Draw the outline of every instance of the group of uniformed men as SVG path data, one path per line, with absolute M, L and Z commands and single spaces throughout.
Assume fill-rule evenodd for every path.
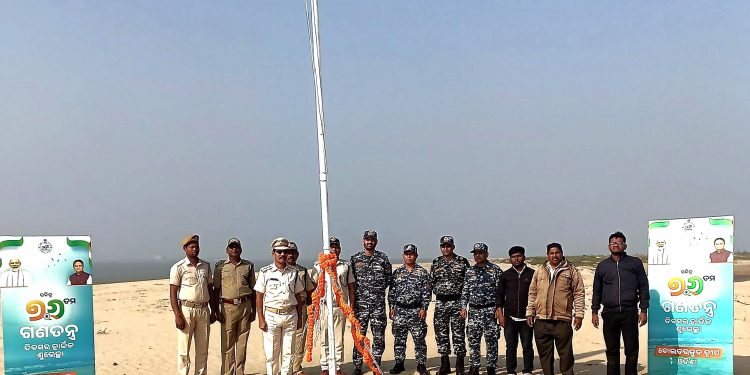
M 505 328 L 507 373 L 516 375 L 519 337 L 523 355 L 522 374 L 533 372 L 534 350 L 532 340 L 534 336 L 543 374 L 553 375 L 554 346 L 558 350 L 560 371 L 565 375 L 573 374 L 572 333 L 582 325 L 585 292 L 582 278 L 576 267 L 565 259 L 559 242 L 547 245 L 547 261 L 535 271 L 525 264 L 525 248 L 514 245 L 509 251 L 511 266 L 505 272 L 488 260 L 488 246 L 477 242 L 471 250 L 475 263 L 472 267 L 466 258 L 454 253 L 455 245 L 452 235 L 440 238 L 441 255 L 433 260 L 429 271 L 417 264 L 418 248 L 412 243 L 403 246 L 403 266 L 393 270 L 387 254 L 377 250 L 377 232 L 368 229 L 363 236 L 363 250 L 353 255 L 349 262 L 339 259 L 336 269 L 344 301 L 352 305 L 365 335 L 369 326 L 373 337 L 371 350 L 374 360 L 380 365 L 384 348 L 387 317 L 391 318 L 394 341 L 395 364 L 389 373 L 403 373 L 408 332 L 414 340 L 417 370 L 420 375 L 430 374 L 426 368 L 426 316 L 433 292 L 436 297 L 434 316 L 435 335 L 441 359 L 438 375 L 451 374 L 451 340 L 456 357 L 454 369 L 457 375 L 465 375 L 466 333 L 469 341 L 469 375 L 479 375 L 481 337 L 485 335 L 487 375 L 495 375 L 498 362 L 498 343 L 501 326 Z M 170 298 L 178 334 L 178 374 L 187 375 L 191 366 L 189 354 L 192 338 L 195 342 L 195 374 L 206 374 L 209 326 L 215 321 L 222 323 L 223 374 L 244 374 L 246 346 L 250 324 L 257 314 L 259 328 L 263 331 L 267 375 L 300 375 L 302 358 L 305 350 L 306 309 L 321 269 L 317 261 L 310 271 L 296 263 L 299 253 L 296 244 L 279 237 L 271 242 L 274 263 L 261 268 L 256 281 L 253 263 L 240 257 L 242 250 L 240 239 L 230 238 L 226 247 L 227 259 L 217 262 L 212 274 L 209 264 L 199 258 L 199 236 L 191 234 L 180 241 L 186 256 L 170 269 Z M 626 255 L 625 235 L 617 231 L 609 237 L 610 257 L 600 263 L 595 272 L 592 323 L 598 329 L 600 305 L 604 305 L 603 313 L 608 375 L 620 374 L 619 339 L 621 333 L 625 344 L 626 375 L 636 374 L 638 350 L 638 326 L 647 323 L 648 283 L 641 259 Z M 342 374 L 345 316 L 334 299 L 332 307 L 336 348 L 328 348 L 326 302 L 322 298 L 320 368 L 328 372 L 328 350 L 335 350 L 336 374 Z M 353 348 L 354 375 L 361 375 L 363 362 L 361 354 Z M 339 238 L 330 237 L 330 250 L 338 256 L 342 253 Z

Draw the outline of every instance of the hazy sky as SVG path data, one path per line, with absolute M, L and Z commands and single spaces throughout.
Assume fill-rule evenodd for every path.
M 736 249 L 748 249 L 750 158 L 745 150 L 750 136 L 750 2 L 581 2 L 319 1 L 323 80 L 327 129 L 331 230 L 342 239 L 345 255 L 361 248 L 361 231 L 374 228 L 380 234 L 380 248 L 399 260 L 401 247 L 409 241 L 418 244 L 423 260 L 437 255 L 440 235 L 454 234 L 458 252 L 465 255 L 476 240 L 488 243 L 492 255 L 506 254 L 512 244 L 526 245 L 530 255 L 541 255 L 549 241 L 561 242 L 567 254 L 606 253 L 607 236 L 616 229 L 626 232 L 631 252 L 645 253 L 648 219 L 736 214 Z M 309 255 L 321 246 L 317 153 L 313 87 L 304 0 L 215 2 L 135 1 L 0 2 L 0 118 L 3 167 L 1 233 L 9 235 L 91 234 L 95 260 L 180 258 L 179 237 L 194 232 L 201 234 L 204 258 L 219 259 L 229 236 L 239 235 L 249 258 L 268 258 L 272 238 L 287 235 Z

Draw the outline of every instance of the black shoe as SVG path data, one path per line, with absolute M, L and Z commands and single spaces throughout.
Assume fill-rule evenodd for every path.
M 468 375 L 479 375 L 479 367 L 470 366 L 470 367 Z
M 396 363 L 393 368 L 388 372 L 391 374 L 398 374 L 404 371 L 405 371 L 404 363 L 402 362 L 396 362 Z
M 354 373 L 354 375 L 362 375 L 362 369 L 360 368 L 355 368 Z
M 426 368 L 425 364 L 420 364 L 417 366 L 417 370 L 419 375 L 430 375 L 430 373 Z
M 487 375 L 496 375 L 496 371 L 495 367 L 487 367 Z
M 437 375 L 446 375 L 451 373 L 451 369 L 450 365 L 449 356 L 447 355 L 442 355 L 441 358 L 441 365 L 439 369 L 438 370 Z
M 465 357 L 463 356 L 457 356 L 455 369 L 456 375 L 464 375 L 464 361 Z

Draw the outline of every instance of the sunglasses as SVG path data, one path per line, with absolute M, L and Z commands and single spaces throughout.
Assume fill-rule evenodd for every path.
M 289 252 L 289 250 L 282 250 L 274 249 L 273 251 L 277 254 L 285 254 Z

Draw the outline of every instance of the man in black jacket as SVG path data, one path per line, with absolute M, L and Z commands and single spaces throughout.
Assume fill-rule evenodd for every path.
M 532 340 L 533 336 L 533 329 L 529 327 L 525 316 L 528 302 L 529 288 L 535 271 L 525 265 L 525 249 L 520 246 L 512 246 L 509 251 L 512 267 L 502 273 L 500 288 L 498 290 L 496 302 L 497 308 L 496 315 L 500 326 L 505 328 L 504 334 L 506 342 L 506 369 L 508 374 L 516 374 L 517 360 L 517 349 L 519 336 L 521 341 L 523 356 L 523 367 L 522 371 L 524 375 L 533 373 L 534 352 Z
M 620 375 L 620 335 L 622 335 L 626 359 L 625 370 L 625 375 L 635 375 L 637 371 L 639 344 L 639 338 L 638 327 L 647 324 L 647 311 L 649 304 L 649 288 L 647 276 L 641 259 L 627 255 L 625 251 L 627 247 L 625 235 L 619 231 L 609 235 L 609 249 L 611 256 L 601 261 L 597 266 L 594 277 L 592 304 L 592 323 L 595 328 L 599 327 L 599 310 L 602 305 L 603 334 L 606 347 L 607 375 Z

